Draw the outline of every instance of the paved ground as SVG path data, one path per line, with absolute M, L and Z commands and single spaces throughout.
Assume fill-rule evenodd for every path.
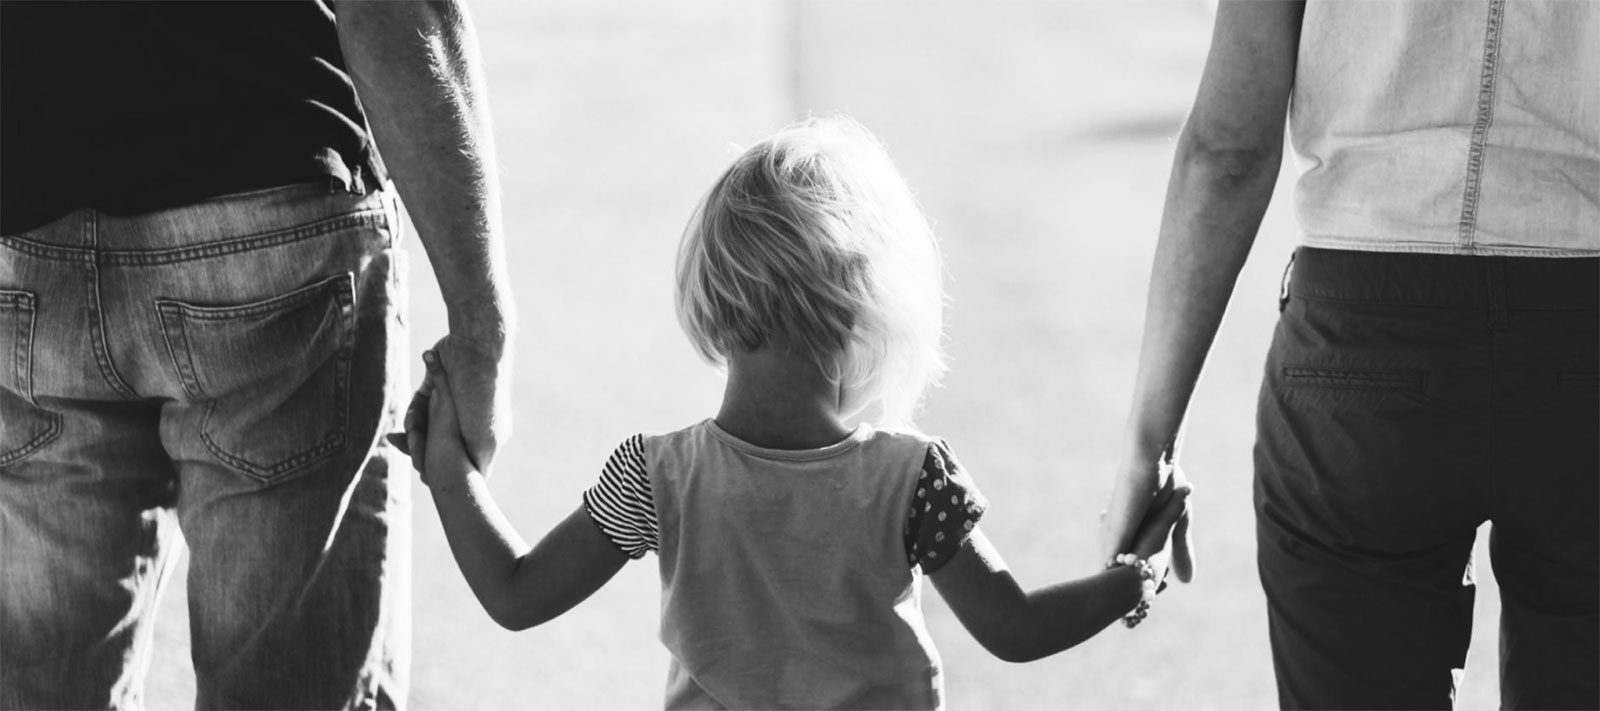
M 806 112 L 849 111 L 882 137 L 934 220 L 949 261 L 951 375 L 929 400 L 922 426 L 950 441 L 994 504 L 985 526 L 1026 585 L 1092 572 L 1095 515 L 1109 490 L 1114 441 L 1127 406 L 1148 268 L 1174 136 L 1193 93 L 1208 39 L 1209 15 L 1200 1 L 1145 3 L 690 2 L 503 2 L 474 4 L 487 60 L 508 200 L 507 217 L 522 320 L 516 392 L 518 438 L 504 453 L 493 487 L 525 535 L 535 538 L 573 507 L 613 445 L 633 432 L 673 429 L 713 413 L 721 388 L 679 335 L 671 311 L 671 260 L 679 232 L 697 196 L 740 146 Z M 1186 466 L 1198 486 L 1198 583 L 1163 596 L 1151 619 L 1134 633 L 1116 628 L 1076 650 L 1025 667 L 996 662 L 969 639 L 930 588 L 924 605 L 947 667 L 952 709 L 1109 708 L 1237 709 L 1274 707 L 1264 608 L 1255 579 L 1249 488 L 1253 406 L 1283 263 L 1296 238 L 1282 184 L 1194 405 Z M 416 486 L 414 707 L 419 708 L 646 708 L 658 706 L 667 659 L 655 637 L 658 597 L 653 561 L 634 564 L 578 611 L 520 635 L 501 631 L 480 611 L 450 559 L 427 493 Z M 177 708 L 192 703 L 181 581 L 166 599 L 150 693 L 153 708 Z M 1496 707 L 1494 636 L 1498 600 L 1485 564 L 1463 708 Z M 443 333 L 443 314 L 419 249 L 414 250 L 413 338 L 417 349 Z

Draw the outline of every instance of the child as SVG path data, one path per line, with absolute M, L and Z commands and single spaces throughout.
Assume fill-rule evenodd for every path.
M 876 141 L 854 121 L 835 118 L 801 121 L 747 151 L 716 182 L 693 217 L 680 245 L 676 301 L 680 324 L 700 354 L 728 374 L 724 398 L 717 416 L 668 435 L 630 437 L 616 450 L 581 505 L 531 550 L 508 524 L 463 448 L 447 374 L 432 353 L 425 354 L 429 376 L 409 422 L 412 449 L 435 500 L 451 548 L 474 593 L 495 621 L 513 630 L 536 626 L 565 612 L 605 584 L 630 559 L 657 551 L 662 583 L 661 639 L 672 654 L 666 708 L 940 708 L 941 666 L 920 612 L 920 578 L 926 574 L 970 633 L 990 652 L 1011 662 L 1037 659 L 1078 644 L 1122 616 L 1136 624 L 1166 572 L 1166 539 L 1185 506 L 1189 488 L 1173 475 L 1130 554 L 1097 575 L 1025 593 L 977 524 L 987 504 L 944 442 L 913 431 L 845 424 L 853 417 L 904 427 L 923 390 L 941 372 L 941 264 L 930 230 L 906 186 Z

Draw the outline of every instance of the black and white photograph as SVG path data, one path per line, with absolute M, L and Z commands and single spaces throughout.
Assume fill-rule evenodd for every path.
M 955 710 L 1600 709 L 1600 0 L 0 0 L 0 709 L 950 709 Z

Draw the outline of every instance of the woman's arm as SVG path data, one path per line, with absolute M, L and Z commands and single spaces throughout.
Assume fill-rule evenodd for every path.
M 1294 77 L 1303 4 L 1298 2 L 1226 0 L 1219 4 L 1211 47 L 1194 106 L 1180 134 L 1168 188 L 1153 265 L 1132 406 L 1123 441 L 1117 482 L 1101 527 L 1101 554 L 1105 560 L 1126 549 L 1161 483 L 1157 465 L 1164 450 L 1176 447 L 1184 414 L 1234 286 L 1271 197 L 1281 162 L 1285 120 Z M 1174 543 L 1174 572 L 1185 582 L 1191 574 L 1185 522 Z
M 427 431 L 424 471 L 452 553 L 471 589 L 492 619 L 508 629 L 522 630 L 556 618 L 594 593 L 615 575 L 629 558 L 600 531 L 582 505 L 553 529 L 531 550 L 495 503 L 485 480 L 469 460 L 455 411 L 449 378 L 439 366 L 437 357 L 430 352 L 425 355 L 431 392 L 426 423 L 414 423 Z
M 985 649 L 1006 662 L 1026 662 L 1049 656 L 1086 641 L 1135 607 L 1142 598 L 1142 579 L 1132 567 L 1116 566 L 1094 575 L 1025 592 L 980 528 L 975 528 L 952 559 L 930 575 L 931 581 L 964 626 Z M 1164 575 L 1169 532 L 1185 511 L 1189 489 L 1179 476 L 1162 490 L 1163 501 L 1148 524 L 1141 529 L 1132 551 L 1155 566 L 1158 576 Z

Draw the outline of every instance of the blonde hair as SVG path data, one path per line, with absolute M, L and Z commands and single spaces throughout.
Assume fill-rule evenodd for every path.
M 924 391 L 943 374 L 941 259 L 928 222 L 879 142 L 862 125 L 844 116 L 798 121 L 744 152 L 716 181 L 690 219 L 677 255 L 676 311 L 681 326 L 702 359 L 722 370 L 731 352 L 757 349 L 777 338 L 794 345 L 843 387 L 849 413 L 876 402 L 879 425 L 908 426 Z

